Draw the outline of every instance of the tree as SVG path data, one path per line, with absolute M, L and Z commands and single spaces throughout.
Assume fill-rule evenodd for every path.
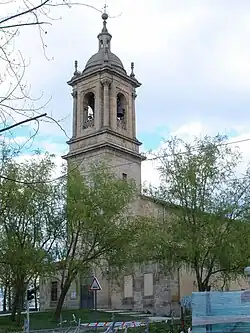
M 25 80 L 25 74 L 28 63 L 23 56 L 22 50 L 16 50 L 15 43 L 21 33 L 29 33 L 29 29 L 36 28 L 38 33 L 37 37 L 41 43 L 41 49 L 47 59 L 46 52 L 47 46 L 44 39 L 48 32 L 48 27 L 54 19 L 57 9 L 62 6 L 69 8 L 74 5 L 79 5 L 91 8 L 100 11 L 92 5 L 85 4 L 80 1 L 64 0 L 43 0 L 39 1 L 31 0 L 28 1 L 24 0 L 14 1 L 16 0 L 0 1 L 1 10 L 0 27 L 0 66 L 1 70 L 0 79 L 1 92 L 0 97 L 0 117 L 2 124 L 6 126 L 9 122 L 13 123 L 18 118 L 29 118 L 34 116 L 34 114 L 40 114 L 40 112 L 49 101 L 42 101 L 42 96 L 38 97 L 34 97 L 32 93 L 29 85 Z M 52 118 L 47 116 L 46 122 L 56 122 L 62 130 L 59 122 Z M 34 137 L 39 129 L 38 125 L 32 136 L 26 139 L 29 141 Z
M 79 170 L 73 169 L 69 170 L 69 174 L 68 181 L 65 192 L 66 212 L 65 241 L 59 246 L 62 250 L 59 258 L 58 269 L 61 273 L 61 289 L 55 315 L 59 319 L 65 297 L 72 282 L 81 274 L 87 273 L 96 265 L 100 266 L 105 264 L 113 258 L 116 258 L 116 264 L 124 265 L 127 258 L 125 251 L 127 251 L 130 243 L 134 242 L 140 233 L 142 226 L 138 217 L 132 215 L 129 207 L 136 194 L 135 186 L 133 182 L 118 179 L 103 165 L 94 166 L 94 164 L 87 173 L 81 175 Z M 123 252 L 124 256 L 119 255 Z M 118 264 L 118 257 L 120 260 Z
M 49 271 L 52 267 L 53 252 L 55 243 L 61 236 L 61 225 L 64 219 L 63 213 L 63 205 L 61 196 L 60 182 L 51 182 L 51 175 L 54 170 L 55 165 L 53 161 L 53 157 L 48 154 L 43 155 L 34 154 L 33 159 L 19 163 L 13 158 L 3 158 L 1 162 L 0 189 L 0 262 L 1 268 L 8 272 L 9 282 L 13 293 L 12 308 L 12 318 L 14 321 L 16 312 L 20 315 L 24 302 L 24 296 L 28 285 L 31 280 L 39 275 Z M 5 152 L 1 155 L 5 156 Z
M 164 262 L 172 263 L 174 267 L 183 265 L 195 272 L 199 291 L 208 290 L 215 278 L 222 276 L 232 278 L 242 273 L 244 268 L 248 263 L 250 255 L 249 239 L 250 231 L 249 215 L 250 209 L 250 171 L 248 167 L 243 176 L 239 177 L 238 168 L 242 161 L 242 156 L 238 149 L 234 149 L 226 144 L 226 137 L 219 135 L 215 137 L 206 137 L 202 139 L 195 139 L 193 145 L 175 137 L 166 142 L 166 146 L 161 153 L 160 164 L 161 185 L 156 189 L 151 189 L 156 200 L 161 200 L 168 212 L 166 219 L 157 224 L 154 235 L 156 245 L 154 249 L 155 259 Z
M 9 300 L 11 291 L 10 292 L 11 284 L 10 286 L 11 277 L 11 273 L 8 269 L 8 271 L 6 271 L 6 267 L 3 266 L 5 265 L 0 265 L 0 284 L 2 291 L 3 298 L 2 299 L 2 304 L 3 312 L 6 312 L 8 308 L 9 311 L 10 309 L 10 302 L 7 301 Z

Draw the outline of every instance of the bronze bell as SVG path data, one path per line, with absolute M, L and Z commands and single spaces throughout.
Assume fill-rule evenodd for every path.
M 125 114 L 125 109 L 120 106 L 119 106 L 117 110 L 117 117 L 119 118 L 123 118 Z

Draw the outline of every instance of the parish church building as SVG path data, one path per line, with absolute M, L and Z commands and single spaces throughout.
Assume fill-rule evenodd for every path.
M 134 179 L 138 188 L 141 189 L 141 164 L 145 157 L 140 152 L 141 142 L 137 139 L 136 126 L 136 90 L 141 84 L 134 72 L 134 66 L 132 62 L 129 75 L 124 67 L 122 62 L 111 50 L 111 41 L 112 37 L 107 28 L 108 14 L 102 13 L 103 27 L 98 36 L 98 52 L 90 57 L 83 71 L 78 70 L 77 62 L 75 62 L 75 71 L 68 84 L 72 87 L 73 107 L 73 137 L 68 141 L 69 151 L 64 158 L 68 161 L 72 161 L 81 164 L 95 163 L 95 161 L 105 161 L 116 174 L 123 179 Z M 197 289 L 195 277 L 185 269 L 168 276 L 160 271 L 159 265 L 145 265 L 134 272 L 122 277 L 119 283 L 112 282 L 99 272 L 93 272 L 97 277 L 103 289 L 98 292 L 98 308 L 121 309 L 131 309 L 135 311 L 149 311 L 158 315 L 169 315 L 172 310 L 179 314 L 179 302 L 182 297 L 189 295 Z M 93 276 L 85 277 L 80 277 L 72 284 L 64 302 L 64 308 L 93 308 L 94 296 L 89 289 Z M 55 309 L 60 293 L 60 277 L 40 280 L 40 310 Z M 135 215 L 148 216 L 160 216 L 165 217 L 168 213 L 165 207 L 146 196 L 139 194 L 133 205 L 133 211 Z M 231 289 L 240 289 L 245 287 L 238 284 Z

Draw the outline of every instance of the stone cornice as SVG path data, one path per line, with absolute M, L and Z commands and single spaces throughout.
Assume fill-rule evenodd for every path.
M 92 72 L 84 74 L 84 72 L 80 75 L 76 77 L 72 77 L 67 83 L 71 86 L 73 86 L 82 81 L 90 77 L 93 77 L 97 75 L 101 75 L 105 73 L 105 72 L 112 75 L 117 75 L 115 76 L 119 77 L 133 85 L 136 88 L 140 87 L 142 85 L 134 78 L 132 78 L 126 74 L 124 74 L 112 68 L 106 67 L 102 67 L 104 68 L 101 68 Z
M 68 159 L 75 156 L 84 154 L 92 151 L 96 151 L 105 148 L 109 148 L 116 151 L 119 151 L 122 155 L 127 154 L 131 156 L 132 158 L 136 158 L 137 160 L 142 161 L 146 160 L 146 157 L 129 149 L 127 149 L 113 143 L 108 142 L 104 142 L 102 143 L 97 143 L 91 146 L 72 151 L 62 157 L 62 158 L 67 160 Z
M 69 145 L 83 140 L 86 139 L 107 133 L 115 136 L 124 140 L 126 140 L 139 146 L 141 146 L 142 143 L 138 140 L 135 138 L 131 138 L 113 130 L 109 128 L 104 128 L 96 132 L 90 133 L 86 135 L 75 138 L 72 138 L 68 141 L 65 143 L 69 144 Z

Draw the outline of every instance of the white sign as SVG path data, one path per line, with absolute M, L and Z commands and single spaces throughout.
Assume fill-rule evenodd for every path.
M 93 279 L 89 289 L 93 291 L 98 291 L 102 290 L 101 286 L 97 278 L 95 277 L 93 277 Z

